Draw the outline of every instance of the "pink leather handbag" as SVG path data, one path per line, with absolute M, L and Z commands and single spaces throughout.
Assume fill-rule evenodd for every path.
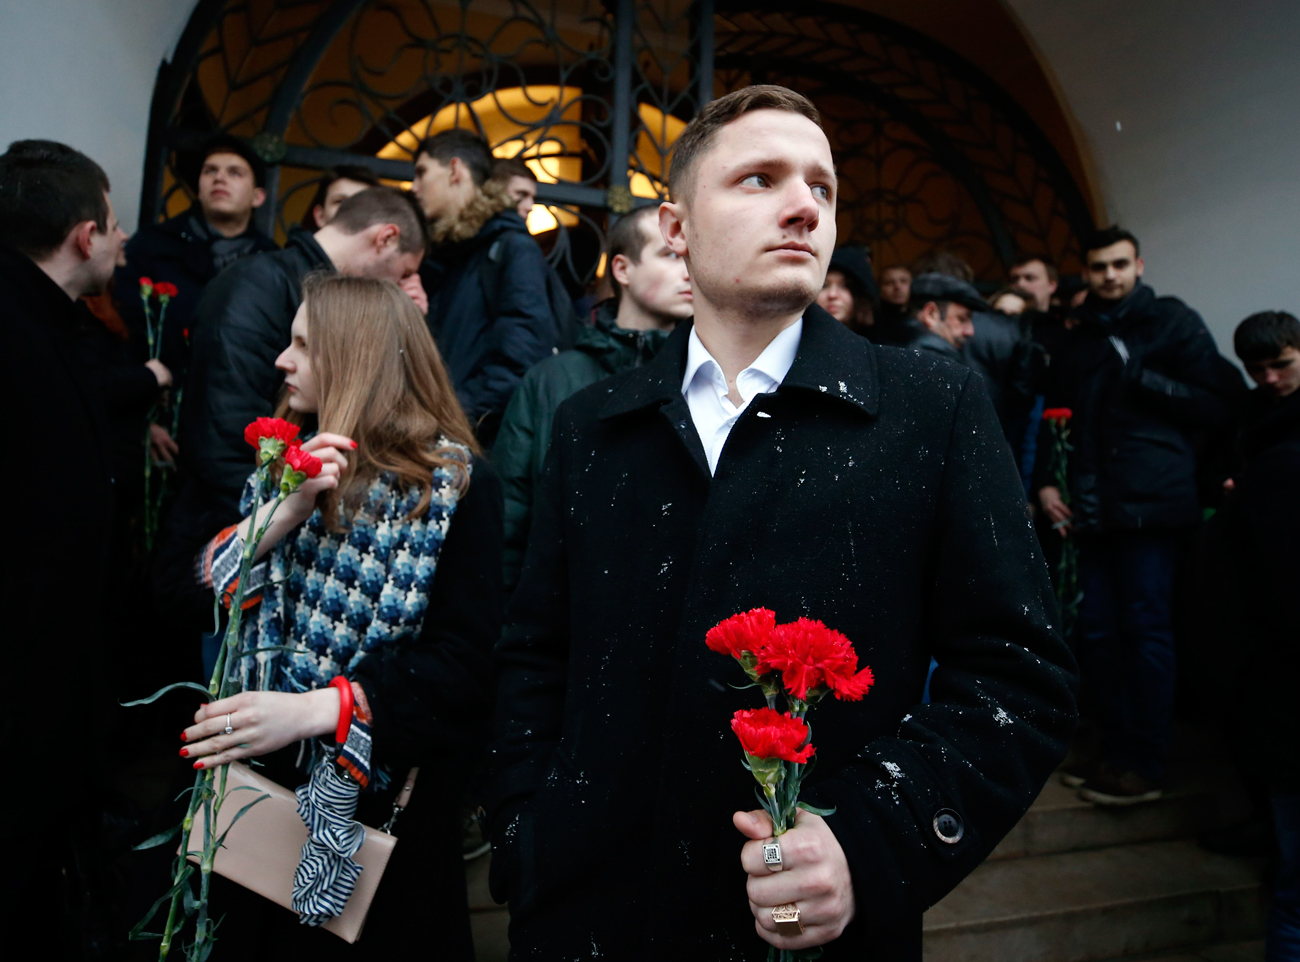
M 217 817 L 217 834 L 226 830 L 242 806 L 264 794 L 269 796 L 250 808 L 228 834 L 212 865 L 214 872 L 282 906 L 290 909 L 294 876 L 309 832 L 298 814 L 295 792 L 263 777 L 244 764 L 235 761 L 228 766 L 227 793 L 241 787 L 249 789 L 227 797 Z M 372 900 L 397 840 L 393 834 L 366 826 L 364 843 L 353 859 L 364 868 L 342 914 L 321 926 L 352 944 L 360 937 Z M 394 817 L 408 804 L 419 768 L 412 768 L 394 804 Z M 200 808 L 189 837 L 188 852 L 201 851 L 205 820 Z M 189 861 L 198 862 L 197 855 L 189 854 Z

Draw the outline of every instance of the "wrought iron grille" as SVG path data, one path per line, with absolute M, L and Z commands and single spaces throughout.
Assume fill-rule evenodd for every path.
M 841 242 L 869 243 L 883 263 L 904 263 L 936 247 L 957 248 L 984 277 L 1000 276 L 1015 250 L 1042 252 L 1068 267 L 1077 259 L 1077 236 L 1092 224 L 1085 203 L 1060 158 L 1028 117 L 993 83 L 950 51 L 892 21 L 831 3 L 804 2 L 795 13 L 771 0 L 200 0 L 171 62 L 161 66 L 151 117 L 140 223 L 176 213 L 190 202 L 184 159 L 218 130 L 246 138 L 269 164 L 269 201 L 258 214 L 261 227 L 282 234 L 304 211 L 326 166 L 362 163 L 392 182 L 408 181 L 414 172 L 410 150 L 432 125 L 472 126 L 502 155 L 523 154 L 543 173 L 538 196 L 555 218 L 554 228 L 541 236 L 551 259 L 575 284 L 591 280 L 609 219 L 663 195 L 673 140 L 703 101 L 751 81 L 781 82 L 810 96 L 823 112 L 842 179 L 839 223 Z

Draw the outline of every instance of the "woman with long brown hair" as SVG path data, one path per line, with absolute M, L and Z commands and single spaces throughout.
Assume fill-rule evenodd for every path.
M 352 890 L 336 886 L 341 863 L 299 869 L 292 913 L 228 884 L 213 896 L 229 914 L 220 934 L 218 956 L 278 960 L 291 951 L 311 951 L 312 958 L 391 959 L 434 948 L 440 960 L 473 958 L 458 821 L 465 775 L 487 738 L 491 707 L 491 651 L 500 627 L 502 510 L 499 483 L 480 454 L 424 320 L 406 295 L 392 282 L 337 276 L 309 277 L 288 347 L 276 361 L 286 380 L 280 415 L 302 426 L 305 450 L 323 461 L 322 470 L 282 503 L 271 520 L 245 593 L 256 591 L 256 605 L 244 615 L 240 650 L 269 649 L 243 661 L 244 692 L 201 708 L 183 734 L 181 753 L 198 769 L 258 756 L 269 778 L 299 788 L 300 806 L 356 797 L 355 821 L 375 826 L 385 822 L 410 767 L 425 770 L 396 829 L 399 839 L 369 913 L 363 939 L 352 946 L 314 927 L 338 912 Z M 214 536 L 197 558 L 196 577 L 207 590 L 227 591 L 252 517 Z M 253 504 L 253 477 L 245 491 L 244 509 Z M 336 755 L 336 731 L 349 733 Z

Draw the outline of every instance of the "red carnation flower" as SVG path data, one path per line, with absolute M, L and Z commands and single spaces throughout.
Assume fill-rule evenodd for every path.
M 741 743 L 746 754 L 760 760 L 773 759 L 804 764 L 815 754 L 815 747 L 808 743 L 809 731 L 807 724 L 788 713 L 782 714 L 770 708 L 765 707 L 753 710 L 739 710 L 734 713 L 731 726 Z
M 157 296 L 163 299 L 169 299 L 178 293 L 178 289 L 175 285 L 168 282 L 161 282 L 154 286 L 154 291 Z
M 261 439 L 276 440 L 281 442 L 287 446 L 297 439 L 299 432 L 299 427 L 279 418 L 269 417 L 260 417 L 246 427 L 244 435 L 246 442 L 256 448 L 260 448 Z
M 1064 422 L 1072 419 L 1072 409 L 1065 407 L 1044 409 L 1042 416 L 1043 420 L 1056 421 Z
M 322 460 L 306 451 L 296 444 L 291 444 L 286 450 L 284 456 L 286 464 L 293 471 L 304 475 L 308 479 L 316 477 L 322 469 Z
M 745 652 L 757 656 L 767 644 L 772 632 L 776 625 L 774 612 L 765 608 L 756 608 L 749 611 L 733 615 L 723 620 L 706 633 L 706 645 L 713 651 L 742 660 Z
M 145 290 L 146 293 L 153 288 L 154 285 L 152 280 L 148 277 L 142 276 L 139 281 L 140 287 Z
M 815 700 L 831 690 L 839 700 L 860 700 L 875 682 L 870 668 L 857 669 L 857 657 L 851 642 L 845 635 L 825 626 L 822 622 L 800 617 L 795 622 L 777 626 L 772 633 L 769 645 L 759 656 L 758 671 L 779 670 L 786 689 L 792 697 L 801 701 Z
M 183 328 L 182 334 L 184 339 L 188 341 L 190 333 L 189 328 Z

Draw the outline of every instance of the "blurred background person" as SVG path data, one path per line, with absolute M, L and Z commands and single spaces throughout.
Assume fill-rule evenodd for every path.
M 907 346 L 913 350 L 933 353 L 963 366 L 968 366 L 961 351 L 974 332 L 972 317 L 974 312 L 988 306 L 972 285 L 949 275 L 931 272 L 916 275 L 911 285 L 911 301 L 912 317 L 908 323 L 914 335 Z
M 1018 288 L 1012 287 L 1004 287 L 988 298 L 988 304 L 995 311 L 1009 317 L 1018 317 L 1026 312 L 1034 303 L 1030 297 Z
M 822 289 L 816 302 L 833 317 L 857 334 L 870 337 L 874 322 L 879 295 L 876 289 L 868 250 L 862 247 L 847 246 L 839 248 L 833 253 Z
M 518 158 L 500 158 L 493 161 L 491 180 L 501 185 L 507 195 L 514 203 L 516 212 L 526 221 L 536 201 L 538 186 L 538 180 L 536 175 L 526 162 Z
M 508 593 L 518 582 L 531 526 L 533 494 L 540 479 L 551 437 L 551 425 L 560 403 L 590 384 L 645 363 L 654 357 L 678 322 L 693 316 L 693 299 L 685 262 L 665 244 L 658 225 L 658 205 L 646 205 L 620 218 L 609 232 L 607 251 L 610 276 L 614 284 L 614 296 L 598 304 L 593 325 L 581 327 L 575 347 L 538 363 L 525 376 L 507 408 L 493 452 L 502 481 L 505 501 L 505 582 Z
M 905 321 L 909 315 L 910 289 L 913 274 L 906 266 L 895 265 L 885 268 L 881 273 L 879 286 L 880 294 L 880 309 L 877 316 L 878 323 L 883 327 L 892 327 Z
M 369 187 L 381 186 L 379 178 L 368 168 L 358 165 L 338 165 L 324 169 L 316 193 L 302 219 L 301 225 L 304 229 L 314 232 L 332 220 L 344 200 Z

